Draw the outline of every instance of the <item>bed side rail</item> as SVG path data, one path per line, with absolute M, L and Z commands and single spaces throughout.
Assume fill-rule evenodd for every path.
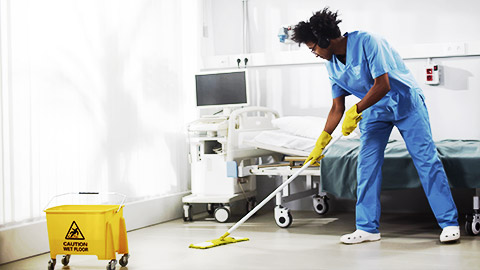
M 279 117 L 279 113 L 276 111 L 265 107 L 253 106 L 251 107 L 247 107 L 233 111 L 229 118 L 229 131 L 241 129 L 246 130 L 262 130 L 274 128 L 270 121 Z
M 271 130 L 276 128 L 272 125 L 272 120 L 279 117 L 279 113 L 277 111 L 264 107 L 256 106 L 252 106 L 236 110 L 232 112 L 229 118 L 227 142 L 227 159 L 229 160 L 241 156 L 246 156 L 265 155 L 264 151 L 259 150 L 255 151 L 252 149 L 245 149 L 242 142 L 249 139 L 253 138 L 255 135 L 264 130 Z

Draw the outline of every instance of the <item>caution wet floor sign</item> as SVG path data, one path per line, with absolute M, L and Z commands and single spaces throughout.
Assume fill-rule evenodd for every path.
M 85 238 L 82 233 L 80 229 L 75 221 L 73 221 L 69 229 L 65 238 L 65 239 L 70 240 L 85 240 Z
M 63 250 L 67 252 L 69 251 L 80 252 L 88 252 L 88 243 L 85 241 L 64 241 L 63 244 Z M 85 240 L 85 238 L 79 227 L 75 221 L 73 221 L 65 237 L 66 240 Z

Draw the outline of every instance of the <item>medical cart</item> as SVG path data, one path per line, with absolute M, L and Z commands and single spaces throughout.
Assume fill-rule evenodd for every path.
M 191 176 L 192 194 L 182 198 L 183 205 L 184 221 L 193 221 L 192 208 L 193 204 L 205 204 L 207 212 L 214 217 L 217 222 L 227 222 L 231 215 L 231 203 L 245 199 L 247 212 L 253 209 L 256 203 L 256 186 L 255 177 L 251 176 L 242 178 L 229 177 L 227 172 L 228 156 L 228 134 L 229 116 L 221 115 L 217 116 L 216 115 L 205 116 L 189 124 L 188 128 L 190 153 L 189 156 L 191 167 Z

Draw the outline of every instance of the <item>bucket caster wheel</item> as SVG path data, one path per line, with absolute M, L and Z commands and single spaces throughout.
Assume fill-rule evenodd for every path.
M 289 209 L 280 205 L 281 206 L 276 206 L 274 210 L 275 221 L 277 225 L 281 228 L 287 228 L 292 224 L 293 220 L 293 218 L 291 214 Z
M 320 215 L 323 215 L 327 213 L 329 209 L 328 198 L 329 197 L 325 196 L 316 195 L 314 196 L 313 197 L 313 207 L 315 212 Z
M 128 254 L 124 254 L 119 261 L 120 265 L 123 267 L 127 266 L 129 257 L 131 256 L 127 253 Z
M 467 234 L 472 236 L 476 236 L 480 234 L 480 214 L 467 214 L 466 219 L 465 226 L 465 230 Z
M 193 221 L 192 209 L 192 205 L 186 204 L 184 204 L 183 207 L 183 218 L 185 222 L 192 221 Z
M 106 268 L 108 270 L 115 270 L 116 268 L 117 260 L 113 259 L 114 260 L 111 260 L 108 264 Z
M 230 207 L 228 206 L 222 206 L 218 208 L 217 208 L 214 213 L 214 216 L 217 222 L 224 223 L 228 221 L 230 217 Z
M 56 259 L 51 259 L 48 263 L 48 270 L 53 270 L 55 267 L 56 263 Z
M 70 263 L 69 262 L 71 255 L 64 255 L 61 260 L 62 264 L 65 266 L 66 266 Z

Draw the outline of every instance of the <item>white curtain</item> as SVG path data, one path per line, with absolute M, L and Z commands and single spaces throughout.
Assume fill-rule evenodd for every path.
M 112 191 L 126 194 L 130 201 L 165 194 L 171 194 L 187 190 L 189 175 L 185 126 L 192 114 L 193 102 L 193 72 L 186 57 L 196 58 L 195 50 L 186 51 L 191 41 L 195 39 L 195 5 L 190 1 L 162 0 L 156 1 L 128 0 L 1 0 L 2 108 L 2 148 L 0 198 L 0 225 L 41 217 L 43 208 L 50 198 L 57 194 L 81 191 Z

